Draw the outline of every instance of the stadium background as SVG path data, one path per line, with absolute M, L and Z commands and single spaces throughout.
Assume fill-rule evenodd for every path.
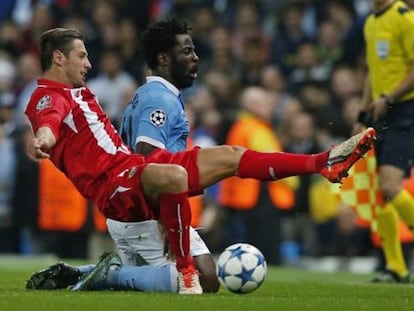
M 225 143 L 227 132 L 240 111 L 239 94 L 249 85 L 263 86 L 274 98 L 274 113 L 271 117 L 273 129 L 285 150 L 296 152 L 325 149 L 350 135 L 351 126 L 359 110 L 365 66 L 362 32 L 363 20 L 370 10 L 370 0 L 287 1 L 199 0 L 141 0 L 2 0 L 0 4 L 0 159 L 0 254 L 37 255 L 51 254 L 63 258 L 96 259 L 102 249 L 112 247 L 101 218 L 91 204 L 82 200 L 46 164 L 38 165 L 29 161 L 25 156 L 22 143 L 29 135 L 23 112 L 35 80 L 41 73 L 37 57 L 39 36 L 44 30 L 54 27 L 75 27 L 84 33 L 93 68 L 88 77 L 88 84 L 101 100 L 103 106 L 115 124 L 119 124 L 123 109 L 134 89 L 143 82 L 146 71 L 138 38 L 139 34 L 151 20 L 171 15 L 190 20 L 193 29 L 192 35 L 200 60 L 200 72 L 196 84 L 184 93 L 194 133 L 192 139 L 195 144 L 210 145 Z M 371 237 L 369 228 L 351 209 L 346 199 L 339 197 L 317 175 L 290 186 L 295 199 L 291 207 L 278 213 L 281 224 L 280 237 L 263 237 L 273 244 L 278 255 L 273 264 L 294 266 L 311 265 L 316 258 L 331 256 L 350 259 L 361 258 L 361 265 L 368 260 L 368 270 L 381 263 L 380 254 Z M 216 199 L 216 189 L 212 188 L 206 194 L 208 204 L 194 222 L 204 227 L 203 236 L 214 253 L 224 248 L 221 236 L 220 208 Z M 403 240 L 407 258 L 412 262 L 412 240 Z M 324 266 L 338 268 L 340 264 L 336 261 Z

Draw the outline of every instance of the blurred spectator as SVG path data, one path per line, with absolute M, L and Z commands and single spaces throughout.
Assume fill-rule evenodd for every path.
M 90 30 L 86 33 L 87 39 L 87 43 L 89 54 L 88 56 L 92 64 L 94 64 L 88 74 L 89 77 L 95 77 L 99 71 L 95 66 L 100 63 L 100 59 L 103 51 L 107 48 L 111 48 L 118 45 L 120 39 L 119 34 L 118 15 L 118 11 L 114 4 L 109 0 L 97 0 L 90 4 L 89 10 L 87 13 L 91 19 L 88 19 L 88 28 Z
M 335 143 L 340 138 L 347 137 L 348 133 L 344 130 L 344 124 L 341 113 L 341 108 L 334 104 L 330 93 L 328 89 L 324 84 L 313 82 L 302 85 L 299 91 L 300 92 L 299 97 L 303 104 L 304 110 L 310 113 L 314 116 L 317 127 L 317 133 L 318 139 L 321 144 L 324 140 L 322 147 L 329 148 L 330 145 Z
M 357 95 L 362 95 L 362 90 L 364 83 L 364 77 L 358 74 L 358 73 L 355 69 L 347 65 L 340 65 L 335 67 L 331 74 L 330 81 L 330 89 L 332 93 L 334 104 L 341 107 L 346 100 L 351 97 Z
M 299 176 L 299 184 L 295 191 L 295 203 L 292 209 L 284 214 L 282 223 L 283 233 L 283 243 L 293 243 L 297 245 L 301 255 L 310 256 L 315 255 L 318 248 L 314 222 L 311 218 L 309 208 L 310 187 L 315 177 L 310 175 Z M 289 125 L 287 142 L 284 146 L 284 151 L 294 153 L 317 153 L 323 151 L 317 141 L 314 120 L 311 114 L 304 112 L 300 112 L 293 117 Z
M 311 185 L 309 191 L 309 209 L 311 218 L 315 225 L 317 239 L 317 243 L 313 250 L 313 255 L 322 256 L 333 255 L 333 250 L 336 242 L 334 236 L 336 230 L 336 220 L 339 210 L 339 200 L 336 195 L 332 193 L 330 184 L 321 178 L 316 178 Z
M 336 229 L 333 236 L 335 241 L 331 250 L 330 249 L 331 255 L 348 257 L 361 256 L 367 255 L 372 249 L 372 244 L 370 238 L 370 231 L 369 227 L 362 227 L 358 225 L 356 213 L 347 205 L 340 203 L 340 204 L 336 221 Z
M 259 86 L 261 78 L 261 73 L 269 61 L 269 50 L 267 44 L 261 36 L 251 36 L 253 37 L 246 38 L 243 43 L 242 51 L 240 60 L 241 64 L 240 73 L 240 87 L 243 88 L 249 86 Z
M 232 41 L 232 33 L 228 28 L 222 25 L 217 25 L 212 31 L 209 38 L 211 53 L 210 57 L 206 59 L 200 66 L 200 74 L 203 78 L 207 71 L 216 71 L 226 75 L 232 85 L 232 88 L 236 89 L 239 87 L 240 73 L 240 59 L 235 54 L 232 48 L 231 39 Z
M 16 56 L 24 51 L 24 39 L 21 31 L 17 25 L 11 21 L 6 21 L 0 24 L 0 51 L 2 50 L 10 55 Z
M 222 237 L 223 246 L 238 242 L 246 242 L 255 245 L 263 252 L 268 264 L 280 264 L 281 222 L 281 211 L 292 208 L 294 199 L 292 187 L 298 179 L 289 178 L 274 182 L 260 182 L 250 179 L 242 179 L 234 177 L 222 181 L 220 185 L 219 202 L 223 208 Z M 237 120 L 232 126 L 229 132 L 226 143 L 233 145 L 240 145 L 257 151 L 266 152 L 282 151 L 282 147 L 277 135 L 272 131 L 271 120 L 273 114 L 274 102 L 263 88 L 257 87 L 248 87 L 242 93 L 240 101 L 241 112 Z
M 30 98 L 30 97 L 36 86 L 36 79 L 41 76 L 41 69 L 38 57 L 30 53 L 23 53 L 17 60 L 17 80 L 18 82 L 15 87 L 16 95 L 16 107 L 15 118 L 17 127 L 20 129 L 28 124 L 24 111 Z
M 109 48 L 103 51 L 99 69 L 99 74 L 94 78 L 88 81 L 89 87 L 99 99 L 101 105 L 115 126 L 119 125 L 125 107 L 132 95 L 137 85 L 133 77 L 122 69 L 122 59 L 118 48 Z
M 299 45 L 312 39 L 304 32 L 301 22 L 303 17 L 303 12 L 302 7 L 294 2 L 289 1 L 279 13 L 279 22 L 277 34 L 272 39 L 272 50 L 271 55 L 272 62 L 277 63 L 285 74 L 289 74 L 295 68 L 295 56 Z
M 261 72 L 260 85 L 266 89 L 269 92 L 274 95 L 276 102 L 275 112 L 272 121 L 277 127 L 283 119 L 289 104 L 293 103 L 292 99 L 292 95 L 288 92 L 287 87 L 287 83 L 286 78 L 283 73 L 278 66 L 272 65 L 267 65 Z
M 293 69 L 288 77 L 289 85 L 291 90 L 299 88 L 304 84 L 311 82 L 325 83 L 328 81 L 331 69 L 330 65 L 323 62 L 320 58 L 318 54 L 316 45 L 311 42 L 305 42 L 300 44 L 297 48 L 295 56 L 295 68 Z
M 337 63 L 342 60 L 343 56 L 343 47 L 341 39 L 338 35 L 339 30 L 337 25 L 329 20 L 327 20 L 322 22 L 319 26 L 319 30 L 316 45 L 317 53 L 322 62 L 330 69 Z
M 293 97 L 289 99 L 284 111 L 283 114 L 278 116 L 278 122 L 275 126 L 280 138 L 284 145 L 289 142 L 290 138 L 289 133 L 291 124 L 296 115 L 304 111 L 304 108 L 302 103 L 297 97 Z M 278 104 L 276 101 L 276 108 Z
M 216 24 L 216 17 L 213 10 L 207 6 L 202 6 L 194 9 L 190 23 L 191 23 L 192 27 L 192 32 L 191 32 L 193 40 L 198 56 L 202 59 L 208 59 L 211 54 L 210 39 L 210 35 L 214 28 Z
M 15 190 L 15 203 L 14 218 L 19 230 L 19 253 L 26 255 L 36 254 L 37 236 L 36 234 L 38 229 L 37 223 L 38 209 L 38 189 L 32 185 L 38 185 L 38 163 L 31 160 L 26 154 L 25 146 L 27 145 L 28 141 L 32 139 L 32 132 L 30 127 L 20 128 L 17 135 L 16 162 L 16 182 L 19 186 Z
M 222 132 L 217 138 L 218 144 L 222 144 L 225 140 L 225 136 L 227 131 L 230 124 L 234 122 L 238 109 L 236 98 L 237 98 L 238 94 L 234 88 L 234 85 L 229 77 L 223 73 L 216 71 L 213 69 L 205 74 L 203 81 L 205 85 L 213 95 L 216 103 L 216 107 L 222 116 Z
M 41 34 L 45 31 L 52 28 L 57 26 L 57 22 L 50 7 L 40 2 L 33 6 L 32 16 L 29 23 L 23 28 L 24 48 L 25 51 L 33 53 L 38 53 L 38 44 Z
M 12 90 L 15 82 L 16 76 L 16 68 L 12 57 L 6 53 L 2 53 L 0 49 L 0 95 L 7 93 L 12 93 Z
M 326 19 L 331 21 L 336 25 L 337 35 L 340 39 L 342 41 L 345 37 L 347 33 L 352 25 L 355 17 L 355 9 L 352 3 L 349 3 L 349 1 L 337 0 L 329 0 L 325 6 L 326 12 Z
M 235 19 L 232 31 L 233 35 L 232 36 L 233 51 L 237 57 L 241 57 L 244 53 L 245 45 L 246 40 L 253 38 L 259 43 L 263 44 L 262 47 L 266 50 L 270 50 L 270 41 L 262 29 L 262 17 L 260 9 L 260 1 L 250 1 L 240 0 L 236 8 L 236 12 Z
M 0 253 L 17 253 L 19 250 L 18 231 L 13 218 L 14 208 L 14 199 L 13 195 L 16 187 L 16 151 L 15 140 L 13 136 L 15 129 L 15 125 L 13 121 L 13 114 L 14 110 L 13 103 L 14 98 L 11 93 L 0 93 L 0 157 L 1 161 L 0 170 L 0 247 Z
M 123 62 L 123 69 L 134 77 L 134 78 L 139 84 L 143 83 L 144 79 L 144 60 L 141 49 L 139 39 L 139 31 L 136 26 L 131 19 L 127 18 L 123 18 L 120 22 L 119 29 L 120 43 L 120 52 L 122 56 Z
M 342 106 L 342 113 L 343 119 L 349 134 L 350 135 L 354 133 L 354 126 L 360 112 L 362 110 L 361 97 L 357 95 L 352 95 L 354 96 L 349 96 L 345 101 Z

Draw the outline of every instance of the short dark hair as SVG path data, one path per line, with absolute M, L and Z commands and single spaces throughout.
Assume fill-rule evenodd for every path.
M 174 18 L 168 18 L 164 20 L 157 21 L 149 25 L 147 29 L 141 34 L 141 39 L 144 53 L 147 64 L 150 69 L 155 69 L 157 65 L 157 57 L 159 53 L 167 52 L 171 52 L 176 43 L 176 35 L 185 34 L 189 34 L 191 28 L 187 21 L 181 20 Z
M 43 32 L 40 38 L 40 59 L 42 70 L 44 71 L 50 68 L 52 64 L 52 58 L 54 50 L 59 50 L 66 56 L 68 56 L 70 51 L 72 48 L 72 44 L 75 39 L 79 39 L 84 41 L 84 37 L 77 29 L 54 28 Z

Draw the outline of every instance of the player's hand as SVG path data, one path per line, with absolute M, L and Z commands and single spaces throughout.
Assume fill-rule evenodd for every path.
M 376 122 L 383 116 L 386 114 L 388 108 L 386 99 L 384 97 L 380 97 L 372 102 L 371 105 L 372 109 L 373 121 Z
M 351 136 L 355 135 L 362 132 L 366 127 L 364 124 L 359 123 L 355 123 L 355 125 L 354 123 L 351 129 Z
M 38 138 L 32 138 L 30 142 L 28 144 L 26 148 L 26 151 L 29 158 L 37 162 L 39 162 L 43 159 L 48 158 L 50 158 L 50 154 L 47 153 L 44 149 L 44 148 L 46 144 L 42 139 Z

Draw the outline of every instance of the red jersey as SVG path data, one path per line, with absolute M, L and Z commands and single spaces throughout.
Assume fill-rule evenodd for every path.
M 34 134 L 41 127 L 46 126 L 50 128 L 56 137 L 56 145 L 49 151 L 52 161 L 74 184 L 83 196 L 101 204 L 105 190 L 103 186 L 108 173 L 124 165 L 130 157 L 132 151 L 123 143 L 121 138 L 100 106 L 96 97 L 87 87 L 73 88 L 72 86 L 44 79 L 39 79 L 37 87 L 31 97 L 25 112 L 29 118 Z M 141 162 L 144 163 L 144 157 Z

